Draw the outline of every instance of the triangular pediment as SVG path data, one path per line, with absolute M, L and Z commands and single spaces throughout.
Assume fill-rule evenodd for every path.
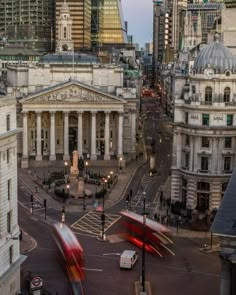
M 125 103 L 125 100 L 101 91 L 95 88 L 84 84 L 77 81 L 70 81 L 62 83 L 55 86 L 48 88 L 29 96 L 22 100 L 22 104 L 34 104 L 63 103 L 69 104 L 72 103 L 114 103 Z

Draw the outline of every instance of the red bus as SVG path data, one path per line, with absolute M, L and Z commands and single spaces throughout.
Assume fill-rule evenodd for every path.
M 70 278 L 71 284 L 76 285 L 80 285 L 80 288 L 82 288 L 81 281 L 84 280 L 84 252 L 82 247 L 75 235 L 67 225 L 59 223 L 55 223 L 53 226 L 53 236 L 59 250 L 64 260 L 66 269 Z M 79 294 L 83 294 L 81 290 Z
M 161 258 L 163 255 L 163 253 L 170 253 L 171 255 L 175 255 L 173 251 L 169 247 L 173 242 L 168 235 L 170 234 L 170 229 L 163 225 L 157 222 L 150 219 L 146 218 L 146 225 L 145 230 L 146 240 L 145 245 L 146 251 L 160 256 Z M 133 212 L 125 210 L 127 211 L 121 211 L 120 213 L 123 217 L 123 225 L 127 232 L 124 235 L 125 239 L 142 249 L 143 243 L 143 237 L 144 231 L 143 220 L 143 216 Z

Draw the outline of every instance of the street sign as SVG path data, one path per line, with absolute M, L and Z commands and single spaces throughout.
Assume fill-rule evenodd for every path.
M 36 276 L 32 279 L 31 283 L 30 288 L 31 286 L 31 291 L 37 290 L 42 288 L 43 286 L 43 280 L 40 276 Z

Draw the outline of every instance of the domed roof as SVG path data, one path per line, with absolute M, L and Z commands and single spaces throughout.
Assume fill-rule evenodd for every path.
M 217 35 L 216 37 L 216 41 L 212 43 L 202 49 L 196 58 L 194 62 L 193 70 L 195 70 L 195 73 L 203 73 L 204 70 L 209 67 L 215 70 L 215 73 L 223 73 L 228 70 L 232 72 L 236 72 L 236 60 L 230 50 L 221 43 L 220 44 L 219 39 Z

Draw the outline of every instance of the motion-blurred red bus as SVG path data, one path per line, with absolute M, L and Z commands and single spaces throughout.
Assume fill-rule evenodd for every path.
M 77 286 L 81 289 L 76 291 L 71 294 L 83 294 L 81 282 L 84 278 L 84 252 L 82 247 L 75 235 L 67 225 L 60 223 L 55 223 L 53 226 L 53 236 L 59 250 L 64 260 L 66 269 L 68 273 L 72 287 Z
M 168 236 L 170 233 L 170 229 L 163 225 L 159 223 L 148 218 L 146 218 L 145 230 L 146 240 L 145 247 L 147 252 L 158 255 L 161 257 L 167 252 L 174 256 L 174 252 L 168 246 L 173 244 L 172 240 Z M 127 232 L 124 235 L 125 239 L 135 245 L 142 249 L 143 245 L 143 237 L 144 231 L 143 216 L 139 214 L 129 211 L 125 210 L 120 212 L 123 217 L 123 225 Z

